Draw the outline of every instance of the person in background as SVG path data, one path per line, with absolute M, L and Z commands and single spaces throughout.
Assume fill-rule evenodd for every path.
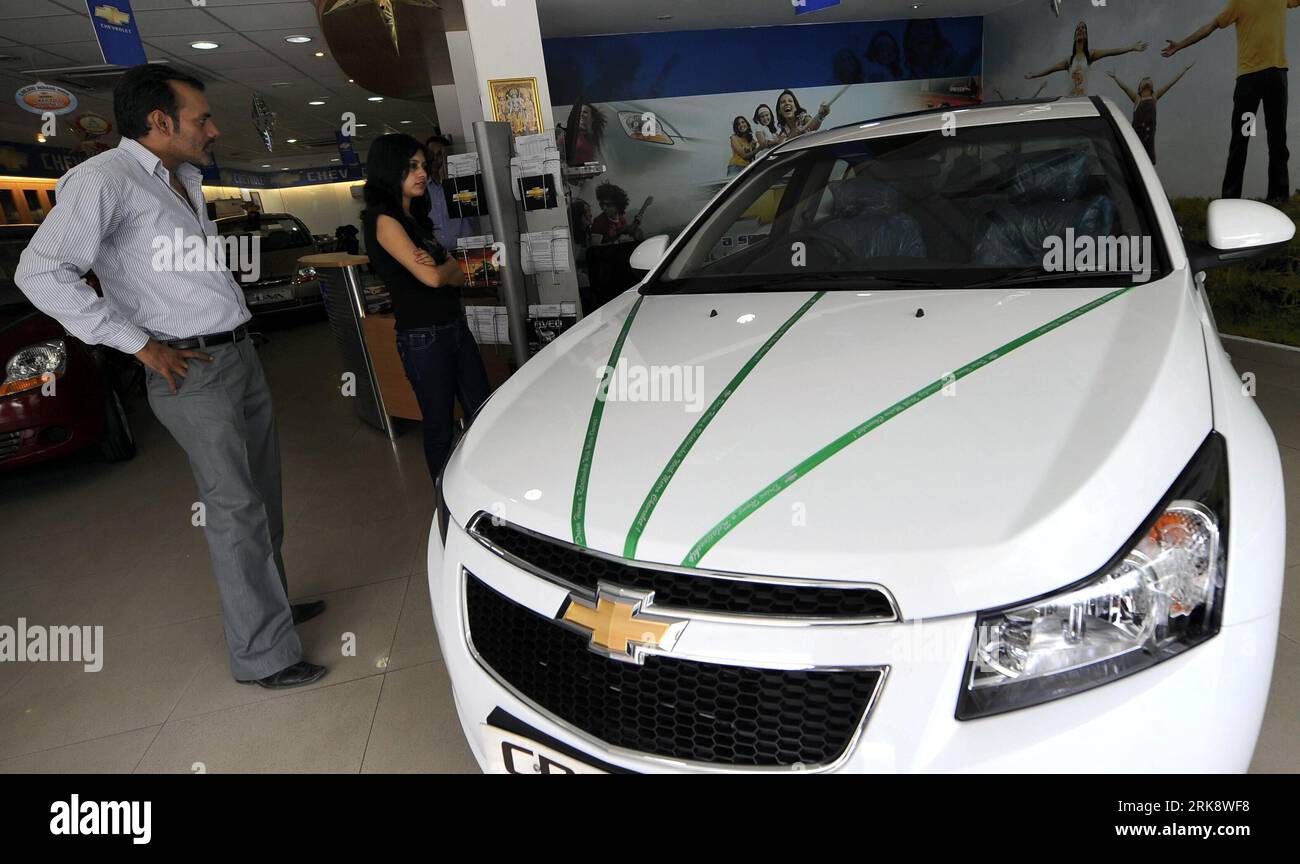
M 565 135 L 565 164 L 575 167 L 597 161 L 606 122 L 604 114 L 594 105 L 580 98 L 570 109 Z
M 904 80 L 905 76 L 901 63 L 901 54 L 897 41 L 889 31 L 882 29 L 873 36 L 864 55 L 868 62 L 865 75 L 865 80 L 872 83 Z
M 1107 73 L 1130 99 L 1133 105 L 1133 115 L 1132 124 L 1153 165 L 1157 162 L 1155 145 L 1157 112 L 1157 103 L 1192 67 L 1194 63 L 1188 65 L 1163 87 L 1156 91 L 1153 79 L 1149 75 L 1140 79 L 1136 92 L 1123 82 L 1113 71 Z
M 598 205 L 602 211 L 591 223 L 591 243 L 596 244 L 637 241 L 643 239 L 639 215 L 629 226 L 625 214 L 630 201 L 624 189 L 614 184 L 607 182 L 597 187 L 596 193 Z
M 1128 47 L 1112 49 L 1090 49 L 1088 29 L 1086 22 L 1080 21 L 1075 28 L 1071 56 L 1040 72 L 1024 74 L 1026 79 L 1045 77 L 1056 72 L 1069 72 L 1071 84 L 1067 94 L 1072 97 L 1087 96 L 1088 92 L 1090 70 L 1092 63 L 1103 58 L 1135 52 L 1144 52 L 1149 44 L 1144 41 L 1139 41 Z
M 792 90 L 786 89 L 779 95 L 776 106 L 777 112 L 777 122 L 785 140 L 819 129 L 822 122 L 829 113 L 829 106 L 823 103 L 814 117 L 801 107 Z
M 446 149 L 450 143 L 447 138 L 435 134 L 426 140 L 425 149 L 430 153 L 431 163 L 431 172 L 428 182 L 427 196 L 429 201 L 429 216 L 433 225 L 434 239 L 445 248 L 455 250 L 457 239 L 479 233 L 473 219 L 461 217 L 451 218 L 442 185 L 446 177 Z
M 1181 41 L 1169 40 L 1161 55 L 1168 58 L 1206 38 L 1218 29 L 1235 26 L 1237 46 L 1237 75 L 1230 121 L 1230 146 L 1221 193 L 1223 198 L 1242 198 L 1244 175 L 1251 135 L 1245 131 L 1245 114 L 1256 115 L 1262 101 L 1266 124 L 1269 157 L 1267 201 L 1286 201 L 1290 196 L 1289 171 L 1289 150 L 1287 144 L 1288 78 L 1286 11 L 1300 5 L 1300 0 L 1231 0 L 1218 16 Z
M 733 120 L 733 131 L 730 138 L 731 152 L 731 157 L 727 165 L 727 176 L 734 176 L 751 163 L 758 148 L 757 142 L 747 119 L 742 116 L 736 116 Z
M 377 138 L 368 151 L 364 197 L 367 206 L 363 214 L 366 248 L 374 271 L 382 278 L 390 294 L 395 319 L 397 349 L 422 413 L 424 454 L 431 479 L 435 482 L 450 452 L 453 433 L 453 399 L 459 401 L 464 417 L 471 417 L 488 396 L 489 386 L 483 361 L 460 304 L 460 287 L 466 280 L 459 262 L 434 240 L 427 199 L 431 157 L 415 138 L 402 134 L 388 134 Z
M 136 357 L 145 367 L 149 408 L 187 454 L 205 513 L 204 532 L 220 597 L 230 670 L 237 681 L 277 689 L 309 684 L 325 675 L 325 667 L 304 661 L 296 625 L 324 611 L 324 602 L 291 604 L 281 551 L 284 530 L 279 442 L 272 396 L 246 324 L 251 317 L 240 286 L 225 265 L 161 272 L 152 260 L 159 242 L 217 238 L 216 226 L 205 214 L 200 165 L 210 164 L 218 132 L 200 80 L 165 65 L 140 65 L 126 70 L 113 89 L 114 114 L 122 137 L 118 146 L 72 167 L 57 183 L 58 202 L 23 251 L 14 281 L 34 305 L 86 344 L 101 344 Z M 83 278 L 93 267 L 102 287 L 102 298 Z M 163 520 L 190 516 L 158 512 L 150 516 Z
M 784 142 L 784 135 L 778 129 L 774 112 L 767 104 L 760 104 L 753 115 L 753 129 L 759 150 L 773 148 Z

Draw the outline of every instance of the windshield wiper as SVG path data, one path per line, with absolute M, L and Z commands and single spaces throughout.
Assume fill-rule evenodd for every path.
M 1040 266 L 1019 271 L 1000 277 L 959 286 L 964 289 L 977 289 L 1029 283 L 1068 281 L 1086 279 L 1114 280 L 1123 278 L 1131 280 L 1135 277 L 1145 275 L 1139 272 L 1119 271 L 1044 271 Z M 1145 274 L 1149 280 L 1151 275 Z

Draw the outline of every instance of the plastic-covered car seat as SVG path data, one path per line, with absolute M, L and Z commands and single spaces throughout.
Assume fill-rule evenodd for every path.
M 974 263 L 987 266 L 1032 266 L 1043 261 L 1045 252 L 1043 242 L 1048 237 L 1064 237 L 1067 230 L 1072 228 L 1076 236 L 1108 237 L 1115 222 L 1115 205 L 1108 195 L 1089 192 L 1092 156 L 1087 150 L 1074 151 L 1059 150 L 1026 155 L 1017 167 L 1008 212 L 995 211 L 974 250 Z
M 842 242 L 862 259 L 886 257 L 926 257 L 926 247 L 919 224 L 910 216 L 898 209 L 899 194 L 893 186 L 862 174 L 843 181 L 833 188 L 833 216 L 820 226 L 820 231 Z

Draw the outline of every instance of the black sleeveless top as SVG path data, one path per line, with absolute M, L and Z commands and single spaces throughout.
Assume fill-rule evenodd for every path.
M 430 287 L 421 282 L 404 266 L 386 251 L 376 238 L 376 223 L 380 214 L 389 215 L 401 224 L 417 248 L 432 249 L 432 237 L 422 235 L 419 227 L 413 221 L 390 209 L 374 208 L 366 211 L 364 218 L 365 246 L 372 268 L 383 281 L 390 295 L 397 330 L 427 327 L 452 323 L 463 314 L 460 306 L 459 289 L 455 286 Z

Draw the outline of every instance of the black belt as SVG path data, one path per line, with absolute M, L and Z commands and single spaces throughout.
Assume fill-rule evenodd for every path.
M 165 343 L 168 347 L 179 350 L 201 349 L 230 342 L 237 342 L 250 336 L 247 325 L 242 325 L 232 331 L 226 331 L 182 339 L 172 340 Z

